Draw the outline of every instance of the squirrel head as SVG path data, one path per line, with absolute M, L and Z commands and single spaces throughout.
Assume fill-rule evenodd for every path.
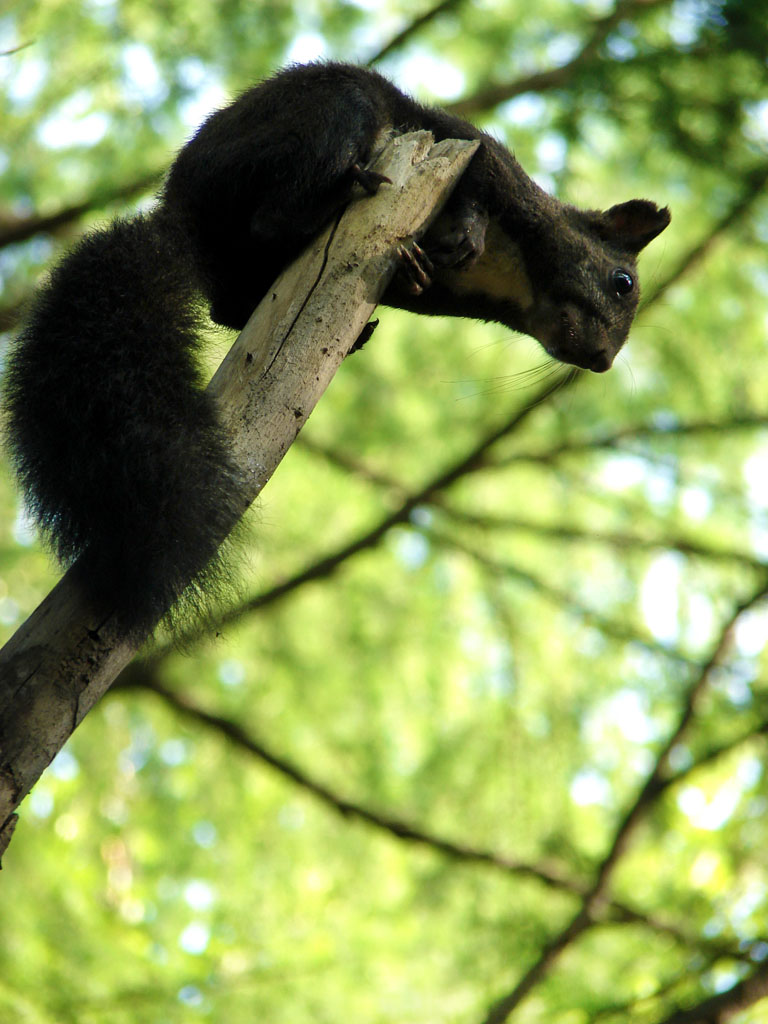
M 670 212 L 647 200 L 631 200 L 604 211 L 584 210 L 563 204 L 528 180 L 525 194 L 500 215 L 488 216 L 480 207 L 466 202 L 454 210 L 443 211 L 424 240 L 435 266 L 430 266 L 431 286 L 412 294 L 401 288 L 389 292 L 385 302 L 422 313 L 468 317 L 497 322 L 535 338 L 554 359 L 599 373 L 609 369 L 628 335 L 638 305 L 639 291 L 636 258 L 639 251 L 669 225 Z M 470 241 L 475 252 L 468 258 L 445 260 L 445 252 L 458 253 Z
M 670 223 L 670 211 L 647 200 L 636 199 L 613 206 L 605 211 L 585 211 L 557 204 L 555 222 L 543 225 L 539 238 L 521 247 L 531 285 L 531 302 L 523 311 L 518 328 L 537 339 L 549 354 L 558 360 L 597 372 L 608 371 L 627 337 L 639 302 L 639 287 L 636 260 L 637 254 Z

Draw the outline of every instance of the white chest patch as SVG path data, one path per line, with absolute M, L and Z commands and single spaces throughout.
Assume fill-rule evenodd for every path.
M 465 270 L 447 270 L 439 272 L 439 277 L 454 293 L 479 294 L 501 300 L 512 300 L 525 311 L 535 303 L 533 291 L 520 248 L 503 232 L 495 221 L 491 221 L 487 230 L 484 252 L 473 266 Z

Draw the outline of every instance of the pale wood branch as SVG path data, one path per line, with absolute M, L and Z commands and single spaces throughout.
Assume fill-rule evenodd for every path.
M 391 140 L 374 166 L 392 181 L 373 196 L 356 201 L 278 278 L 229 352 L 208 387 L 220 406 L 222 423 L 231 436 L 234 456 L 248 480 L 243 509 L 260 493 L 362 331 L 396 269 L 398 248 L 405 240 L 422 235 L 440 209 L 477 149 L 477 143 L 450 139 L 435 145 L 430 133 L 420 132 Z M 11 834 L 14 810 L 75 728 L 141 646 L 140 640 L 129 640 L 118 632 L 108 608 L 90 608 L 78 587 L 74 570 L 70 570 L 0 652 L 0 856 Z

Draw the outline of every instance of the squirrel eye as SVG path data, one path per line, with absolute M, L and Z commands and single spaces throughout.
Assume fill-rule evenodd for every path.
M 634 281 L 631 275 L 623 269 L 617 268 L 612 272 L 612 283 L 618 295 L 625 295 L 631 292 L 634 287 Z

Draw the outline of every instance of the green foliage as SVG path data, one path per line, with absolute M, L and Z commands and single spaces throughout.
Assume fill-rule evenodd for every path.
M 659 1024 L 667 1020 L 766 1021 L 768 937 L 768 656 L 768 472 L 765 248 L 768 237 L 768 13 L 765 3 L 707 2 L 447 2 L 434 9 L 397 2 L 43 2 L 6 8 L 0 19 L 3 150 L 0 154 L 0 324 L 12 329 L 19 303 L 58 250 L 90 224 L 152 197 L 147 184 L 207 111 L 283 62 L 319 54 L 366 61 L 406 29 L 379 65 L 413 92 L 464 108 L 510 142 L 529 171 L 568 200 L 595 207 L 642 195 L 672 206 L 673 225 L 641 258 L 646 301 L 625 354 L 606 377 L 583 375 L 546 395 L 556 376 L 535 344 L 494 327 L 380 311 L 381 325 L 364 351 L 347 362 L 268 488 L 249 527 L 252 539 L 243 600 L 217 638 L 202 638 L 187 657 L 156 644 L 83 724 L 21 808 L 21 822 L 4 861 L 0 970 L 0 1019 L 30 1024 L 359 1021 L 368 1024 L 520 1020 L 521 1024 Z M 47 593 L 56 574 L 26 531 L 8 475 L 0 481 L 0 622 L 7 637 Z M 87 209 L 51 227 L 40 219 L 83 202 Z

